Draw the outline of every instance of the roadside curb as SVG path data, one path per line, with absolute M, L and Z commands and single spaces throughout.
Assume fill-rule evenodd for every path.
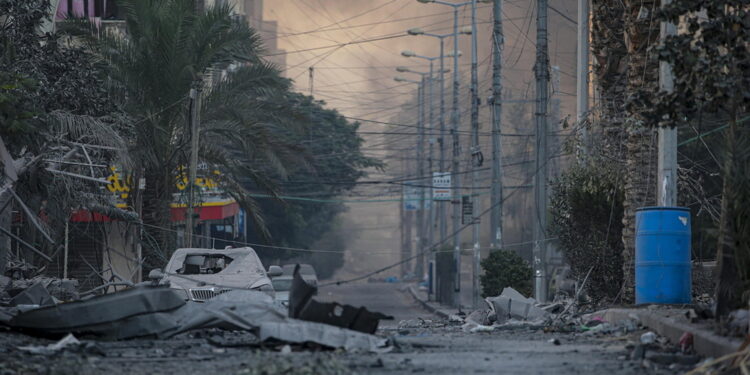
M 418 296 L 414 286 L 410 285 L 407 289 L 408 289 L 409 293 L 415 300 L 421 304 L 423 308 L 432 313 L 444 319 L 448 319 L 450 315 L 449 313 L 445 311 L 438 308 L 432 304 L 422 299 Z
M 698 354 L 709 357 L 717 358 L 737 351 L 742 342 L 741 340 L 719 336 L 707 329 L 684 323 L 668 317 L 662 316 L 656 313 L 635 309 L 616 308 L 603 311 L 603 318 L 608 321 L 613 322 L 628 319 L 633 317 L 637 317 L 643 325 L 654 331 L 660 335 L 666 337 L 673 343 L 678 343 L 682 335 L 686 332 L 692 333 L 694 349 Z

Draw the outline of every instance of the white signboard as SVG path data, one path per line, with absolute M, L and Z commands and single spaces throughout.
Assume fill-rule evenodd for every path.
M 451 188 L 451 176 L 449 172 L 433 172 L 432 189 L 432 200 L 451 200 L 452 196 L 450 186 Z

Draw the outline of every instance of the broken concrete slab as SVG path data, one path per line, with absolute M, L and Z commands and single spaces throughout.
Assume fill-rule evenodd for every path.
M 343 348 L 349 351 L 387 352 L 391 348 L 387 346 L 387 339 L 368 334 L 350 330 L 321 323 L 290 319 L 286 322 L 265 322 L 260 324 L 259 336 L 262 341 L 275 340 L 290 343 L 315 343 L 330 348 Z
M 534 320 L 543 319 L 549 317 L 550 313 L 536 306 L 536 301 L 532 298 L 527 298 L 512 288 L 506 287 L 499 296 L 484 299 L 495 313 L 497 319 L 496 323 L 502 323 L 511 318 L 526 320 Z
M 111 339 L 118 339 L 150 334 L 176 328 L 176 322 L 157 313 L 172 311 L 184 305 L 185 301 L 179 296 L 167 287 L 144 288 L 127 289 L 121 292 L 95 297 L 85 301 L 72 302 L 29 311 L 16 315 L 8 324 L 13 328 L 46 336 L 56 336 L 68 333 L 83 334 L 90 334 Z M 138 328 L 130 332 L 130 327 Z
M 169 287 L 161 286 L 154 287 L 142 286 L 100 297 L 17 313 L 6 324 L 14 329 L 50 337 L 71 333 L 78 335 L 91 335 L 104 339 L 116 340 L 143 337 L 169 338 L 180 333 L 196 329 L 215 328 L 249 331 L 264 340 L 274 340 L 291 343 L 314 343 L 325 347 L 380 352 L 386 349 L 386 341 L 375 336 L 327 324 L 298 320 L 287 317 L 284 311 L 276 305 L 271 297 L 260 291 L 232 290 L 204 303 L 186 302 Z
M 27 305 L 50 306 L 56 305 L 53 298 L 44 286 L 39 281 L 14 296 L 10 301 L 10 306 Z

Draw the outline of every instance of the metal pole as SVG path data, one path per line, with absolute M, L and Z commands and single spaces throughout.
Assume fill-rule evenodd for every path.
M 423 194 L 424 202 L 429 204 L 427 236 L 427 245 L 430 249 L 434 243 L 435 211 L 435 205 L 431 198 L 432 193 L 430 188 L 429 195 L 424 193 Z M 430 134 L 434 128 L 433 92 L 434 81 L 433 72 L 433 62 L 434 58 L 429 59 L 430 67 L 428 80 L 429 84 L 427 105 L 429 109 L 429 122 L 428 122 Z M 428 160 L 428 165 L 426 174 L 421 176 L 422 177 L 423 185 L 431 186 L 433 169 L 433 143 L 434 138 L 430 137 L 429 143 Z M 434 261 L 434 251 L 430 251 L 429 258 L 428 256 L 429 261 Z M 433 291 L 429 291 L 430 295 Z M 429 188 L 424 188 L 424 190 Z
M 546 191 L 547 177 L 547 109 L 549 76 L 548 65 L 547 24 L 547 0 L 537 0 L 538 7 L 537 14 L 537 45 L 535 71 L 537 103 L 535 116 L 536 124 L 535 197 L 535 203 L 534 248 L 535 298 L 542 303 L 547 299 L 546 293 L 547 289 L 546 280 L 546 259 L 547 195 Z
M 577 123 L 580 129 L 582 138 L 582 153 L 584 156 L 588 154 L 590 145 L 589 146 L 588 131 L 583 125 L 588 115 L 589 107 L 589 86 L 589 18 L 589 0 L 578 0 L 577 39 L 577 70 L 576 93 L 576 105 Z
M 471 150 L 472 166 L 472 236 L 473 244 L 472 287 L 473 307 L 479 306 L 480 288 L 479 278 L 480 270 L 480 262 L 481 256 L 479 214 L 481 210 L 481 200 L 478 196 L 479 190 L 477 185 L 480 179 L 480 173 L 477 168 L 481 165 L 481 152 L 479 142 L 479 99 L 478 95 L 477 58 L 477 38 L 476 15 L 476 0 L 471 0 L 471 7 L 472 36 L 471 41 L 471 108 L 472 144 Z
M 425 235 L 424 226 L 425 220 L 424 187 L 419 187 L 420 195 L 420 200 L 418 205 L 419 209 L 417 213 L 417 256 L 415 268 L 416 274 L 421 281 L 423 277 L 423 273 L 424 253 L 423 255 Z M 425 134 L 424 127 L 424 109 L 423 105 L 424 97 L 424 79 L 423 77 L 418 87 L 418 101 L 417 105 L 418 113 L 418 128 L 417 151 L 417 176 L 424 176 L 424 140 Z M 421 180 L 417 179 L 420 184 Z
M 492 143 L 493 147 L 492 156 L 492 178 L 491 201 L 492 206 L 490 223 L 492 247 L 494 249 L 501 249 L 503 245 L 502 239 L 503 213 L 503 177 L 501 131 L 502 119 L 502 51 L 504 43 L 504 39 L 502 27 L 502 0 L 495 0 L 493 7 L 493 76 L 492 115 Z
M 676 127 L 667 128 L 663 127 L 658 127 L 658 157 L 657 204 L 660 206 L 677 206 L 677 134 Z M 659 78 L 660 90 L 670 92 L 674 91 L 672 69 L 669 63 L 665 61 L 660 61 L 659 68 Z M 660 39 L 662 43 L 670 35 L 676 35 L 676 28 L 674 24 L 665 22 L 661 22 L 660 27 Z M 671 3 L 671 0 L 662 0 L 661 6 L 664 7 Z
M 441 173 L 445 173 L 446 169 L 445 161 L 446 159 L 445 136 L 446 132 L 445 123 L 445 79 L 444 56 L 444 37 L 440 36 L 440 113 L 439 117 L 440 125 L 440 134 L 439 138 L 440 152 L 439 169 Z M 438 207 L 440 240 L 442 244 L 446 240 L 447 234 L 447 224 L 446 207 L 444 201 L 435 201 Z
M 195 80 L 194 87 L 190 90 L 191 106 L 191 136 L 190 159 L 188 181 L 188 202 L 186 210 L 185 246 L 190 249 L 193 245 L 194 215 L 195 195 L 195 183 L 197 175 L 198 150 L 200 115 L 202 84 L 202 80 Z
M 454 235 L 453 240 L 454 265 L 455 269 L 454 280 L 454 306 L 460 307 L 461 258 L 460 249 L 460 236 L 458 232 L 460 228 L 461 210 L 460 204 L 457 203 L 461 201 L 460 180 L 460 165 L 459 154 L 460 150 L 459 143 L 458 131 L 460 124 L 459 101 L 459 82 L 458 67 L 459 63 L 458 48 L 458 8 L 454 6 L 454 32 L 453 36 L 454 40 L 453 95 L 452 120 L 452 129 L 451 129 L 453 148 L 452 161 L 452 196 L 451 200 L 453 208 L 452 226 Z

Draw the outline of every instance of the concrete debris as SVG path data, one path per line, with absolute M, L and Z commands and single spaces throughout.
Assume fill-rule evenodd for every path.
M 750 310 L 746 309 L 742 309 L 733 311 L 729 314 L 728 321 L 728 334 L 732 336 L 742 337 L 746 335 L 750 332 L 748 325 L 750 324 Z
M 19 308 L 11 312 L 13 318 L 0 321 L 13 329 L 42 336 L 53 337 L 65 334 L 87 335 L 103 339 L 116 340 L 144 337 L 168 338 L 187 331 L 211 328 L 248 331 L 258 336 L 261 341 L 271 341 L 276 343 L 313 344 L 327 348 L 343 348 L 348 350 L 381 352 L 388 349 L 386 340 L 372 335 L 332 325 L 289 318 L 284 310 L 278 305 L 273 303 L 273 298 L 260 291 L 231 290 L 203 303 L 187 302 L 169 287 L 144 285 L 119 292 L 92 298 L 87 300 L 36 308 L 26 311 Z
M 451 314 L 448 319 L 449 322 L 454 323 L 463 323 L 465 319 L 460 316 L 455 314 Z
M 73 346 L 78 346 L 82 343 L 72 334 L 68 334 L 57 342 L 56 343 L 44 346 L 26 346 L 18 347 L 19 350 L 25 351 L 34 354 L 45 355 L 49 355 L 54 354 L 68 347 Z
M 490 332 L 494 331 L 496 327 L 487 325 L 478 324 L 474 322 L 467 322 L 461 326 L 462 331 L 468 333 L 486 332 Z
M 552 344 L 557 346 L 561 345 L 561 343 L 559 339 L 555 338 L 551 339 L 547 341 Z
M 77 280 L 42 277 L 38 276 L 30 279 L 16 279 L 7 284 L 5 289 L 11 297 L 15 296 L 20 293 L 40 283 L 46 290 L 49 295 L 60 301 L 72 301 L 80 299 L 78 292 L 78 287 L 79 285 Z
M 301 344 L 308 343 L 314 343 L 329 348 L 342 348 L 348 351 L 366 351 L 380 353 L 388 351 L 392 348 L 387 346 L 387 339 L 368 334 L 320 323 L 289 319 L 285 322 L 260 322 L 258 337 L 263 341 L 276 341 Z
M 53 298 L 47 290 L 41 283 L 38 282 L 15 295 L 9 302 L 10 306 L 28 305 L 45 306 L 51 306 L 56 304 Z
M 640 340 L 641 344 L 646 345 L 652 344 L 656 342 L 656 338 L 657 338 L 656 334 L 654 332 L 648 331 L 650 332 L 643 333 L 640 338 Z
M 426 319 L 420 318 L 415 319 L 401 320 L 398 324 L 398 329 L 401 330 L 405 329 L 424 328 L 429 328 L 434 324 L 433 320 Z
M 468 315 L 465 320 L 467 323 L 472 322 L 478 325 L 489 325 L 493 323 L 495 317 L 493 313 L 492 315 L 490 310 L 475 310 Z
M 537 301 L 532 298 L 527 298 L 512 288 L 506 287 L 499 296 L 484 299 L 495 313 L 497 323 L 502 323 L 511 318 L 526 320 L 531 320 L 544 319 L 550 317 L 550 313 L 542 309 L 537 306 Z

